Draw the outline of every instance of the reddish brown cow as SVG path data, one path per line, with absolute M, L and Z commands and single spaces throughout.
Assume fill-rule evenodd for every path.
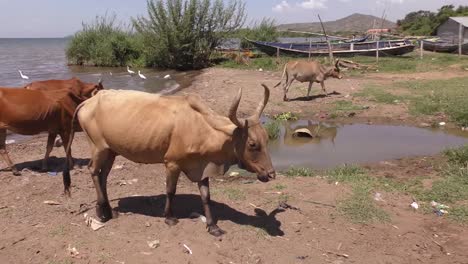
M 15 133 L 27 135 L 32 135 L 47 131 L 53 135 L 60 135 L 64 144 L 64 148 L 68 144 L 70 132 L 72 125 L 72 116 L 77 106 L 84 101 L 103 88 L 101 83 L 89 87 L 89 91 L 79 92 L 76 90 L 67 88 L 55 90 L 38 90 L 11 88 L 0 88 L 0 154 L 4 160 L 12 170 L 14 175 L 19 175 L 18 171 L 13 164 L 7 153 L 5 146 L 6 132 L 7 129 Z M 71 150 L 67 150 L 67 161 L 69 166 L 72 166 Z M 64 176 L 64 185 L 70 185 L 70 178 Z M 55 136 L 52 138 L 52 142 Z
M 68 80 L 52 80 L 38 81 L 27 84 L 24 88 L 31 90 L 38 90 L 47 91 L 64 89 L 68 89 L 74 93 L 84 98 L 89 98 L 102 88 L 101 81 L 96 85 L 95 83 L 84 83 L 79 78 L 74 77 Z M 48 139 L 47 143 L 46 152 L 42 164 L 42 170 L 45 171 L 47 170 L 47 164 L 49 157 L 54 145 L 54 141 L 57 137 L 57 132 L 49 131 Z M 81 131 L 81 128 L 78 126 L 73 129 L 76 131 Z

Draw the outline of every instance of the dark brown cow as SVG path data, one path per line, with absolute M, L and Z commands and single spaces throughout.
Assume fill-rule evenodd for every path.
M 52 80 L 38 81 L 27 84 L 24 88 L 31 90 L 38 90 L 47 91 L 64 89 L 68 89 L 75 94 L 84 98 L 89 98 L 102 88 L 101 80 L 98 84 L 92 83 L 84 83 L 79 79 L 75 77 L 67 80 Z M 48 167 L 47 164 L 49 157 L 54 145 L 54 141 L 57 137 L 58 133 L 54 131 L 49 131 L 48 139 L 47 143 L 46 152 L 42 164 L 42 170 L 46 171 Z M 81 131 L 81 128 L 79 126 L 74 128 L 75 131 Z
M 66 148 L 69 139 L 70 131 L 72 127 L 72 117 L 75 110 L 79 104 L 87 99 L 97 91 L 103 89 L 102 84 L 95 84 L 90 91 L 80 93 L 68 88 L 55 90 L 38 90 L 11 88 L 0 88 L 0 154 L 4 160 L 12 170 L 14 175 L 19 175 L 18 171 L 13 164 L 9 157 L 5 147 L 6 131 L 7 129 L 15 133 L 26 135 L 32 135 L 47 131 L 53 135 L 60 135 Z M 67 164 L 72 167 L 71 151 L 67 150 Z M 70 185 L 70 179 L 64 176 L 64 185 Z M 55 136 L 52 138 L 52 142 Z

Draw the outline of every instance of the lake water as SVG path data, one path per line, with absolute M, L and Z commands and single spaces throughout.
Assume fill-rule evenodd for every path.
M 415 156 L 435 155 L 447 148 L 458 147 L 468 144 L 468 132 L 458 129 L 422 128 L 402 126 L 355 124 L 319 123 L 312 121 L 301 120 L 282 124 L 280 138 L 269 143 L 269 151 L 274 165 L 277 170 L 284 170 L 291 166 L 315 168 L 329 168 L 344 164 L 365 163 L 396 159 Z M 304 128 L 311 132 L 312 137 L 299 137 L 294 132 Z
M 189 86 L 197 72 L 190 72 L 160 71 L 152 69 L 144 69 L 133 68 L 132 70 L 136 72 L 140 69 L 147 78 L 147 80 L 143 80 L 136 75 L 130 76 L 125 68 L 82 67 L 76 66 L 67 66 L 67 60 L 65 54 L 68 39 L 59 38 L 61 39 L 0 39 L 0 86 L 15 87 L 23 86 L 32 81 L 52 79 L 68 79 L 75 76 L 87 82 L 97 82 L 101 77 L 105 88 L 124 89 L 131 89 L 152 92 L 169 91 L 178 88 Z M 18 70 L 22 70 L 30 79 L 26 80 L 21 79 Z M 162 78 L 168 74 L 172 77 L 169 79 Z

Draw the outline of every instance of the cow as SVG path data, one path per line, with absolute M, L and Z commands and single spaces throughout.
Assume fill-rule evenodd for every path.
M 172 202 L 175 195 L 179 175 L 182 171 L 193 182 L 197 182 L 201 196 L 208 231 L 211 235 L 220 236 L 225 232 L 215 224 L 210 209 L 209 177 L 226 173 L 231 165 L 237 164 L 241 167 L 256 173 L 259 181 L 266 182 L 277 177 L 267 149 L 268 136 L 260 121 L 260 117 L 268 101 L 270 92 L 267 86 L 263 84 L 264 96 L 253 115 L 245 119 L 238 119 L 237 112 L 242 93 L 241 87 L 229 110 L 229 117 L 217 115 L 196 95 L 180 96 L 164 96 L 137 91 L 113 90 L 105 90 L 80 105 L 75 114 L 91 146 L 91 174 L 97 193 L 96 215 L 104 222 L 116 217 L 117 213 L 112 211 L 107 194 L 107 178 L 116 156 L 120 155 L 134 162 L 147 164 L 164 163 L 166 171 L 166 188 L 165 223 L 170 226 L 177 224 L 178 220 L 172 214 Z M 70 171 L 66 168 L 63 173 L 69 175 Z
M 285 82 L 283 86 L 284 94 L 283 101 L 289 101 L 287 93 L 293 81 L 297 80 L 302 83 L 309 82 L 307 97 L 310 97 L 310 93 L 312 86 L 314 82 L 320 83 L 323 91 L 326 97 L 328 95 L 325 88 L 324 81 L 329 77 L 337 78 L 338 79 L 342 79 L 343 77 L 340 71 L 339 65 L 340 61 L 337 60 L 334 67 L 327 67 L 316 61 L 305 61 L 300 60 L 296 61 L 291 61 L 287 63 L 284 67 L 283 73 L 281 79 L 279 83 L 274 86 L 278 87 L 282 82 L 285 76 L 286 78 Z
M 60 135 L 67 153 L 66 166 L 72 166 L 71 150 L 66 148 L 71 131 L 73 114 L 77 106 L 92 95 L 97 91 L 103 89 L 102 83 L 92 85 L 89 92 L 76 93 L 76 91 L 67 88 L 54 90 L 41 90 L 10 88 L 4 88 L 0 87 L 0 154 L 4 160 L 11 169 L 14 175 L 21 175 L 13 164 L 6 150 L 5 142 L 7 129 L 17 134 L 32 135 L 44 132 L 49 132 L 48 149 L 49 151 L 49 145 L 56 138 L 49 135 Z M 47 167 L 47 159 L 43 159 L 43 167 Z M 68 180 L 64 178 L 64 185 L 70 185 L 65 183 Z
M 92 83 L 86 83 L 75 77 L 72 78 L 67 80 L 50 80 L 38 81 L 27 84 L 24 88 L 31 90 L 36 90 L 49 91 L 54 90 L 69 89 L 75 94 L 84 98 L 88 98 L 92 96 L 97 92 L 103 88 L 101 79 L 98 84 Z M 49 131 L 47 144 L 46 151 L 41 167 L 42 171 L 46 171 L 48 167 L 47 164 L 49 157 L 54 145 L 54 141 L 58 135 L 56 131 Z M 55 145 L 59 146 L 58 140 Z

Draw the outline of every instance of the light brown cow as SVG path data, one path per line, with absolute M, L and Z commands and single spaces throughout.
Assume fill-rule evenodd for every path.
M 327 67 L 316 61 L 305 61 L 299 60 L 297 61 L 291 61 L 287 63 L 284 68 L 281 80 L 275 87 L 278 87 L 281 83 L 285 76 L 286 78 L 285 82 L 283 86 L 284 91 L 284 95 L 283 100 L 288 101 L 287 93 L 293 81 L 297 80 L 302 83 L 309 82 L 307 97 L 310 97 L 310 93 L 312 86 L 314 82 L 320 83 L 323 91 L 326 97 L 328 95 L 325 88 L 324 81 L 329 77 L 341 79 L 343 77 L 340 71 L 339 64 L 339 60 L 336 62 L 334 67 Z
M 165 163 L 167 196 L 165 210 L 166 224 L 175 225 L 177 221 L 172 212 L 172 204 L 180 172 L 184 172 L 190 180 L 198 184 L 207 221 L 207 228 L 210 234 L 218 237 L 224 233 L 214 222 L 210 209 L 209 177 L 225 173 L 231 165 L 236 164 L 252 172 L 256 172 L 260 181 L 265 182 L 276 177 L 267 148 L 267 134 L 259 119 L 269 99 L 269 90 L 264 84 L 264 97 L 254 114 L 245 120 L 237 119 L 237 110 L 241 97 L 242 89 L 240 89 L 229 111 L 229 118 L 217 115 L 196 96 L 163 96 L 135 91 L 125 91 L 107 90 L 99 93 L 79 106 L 76 112 L 79 122 L 90 142 L 92 157 L 91 167 L 92 177 L 97 193 L 96 215 L 104 222 L 114 217 L 108 199 L 106 182 L 116 156 L 120 155 L 132 161 L 140 163 Z M 63 173 L 70 173 L 67 169 Z
M 101 80 L 99 80 L 98 84 L 92 83 L 85 83 L 76 77 L 66 80 L 50 80 L 38 81 L 27 84 L 24 88 L 31 90 L 36 90 L 49 91 L 54 90 L 69 89 L 74 94 L 83 98 L 89 98 L 97 92 L 103 88 Z M 54 141 L 58 135 L 58 131 L 49 131 L 47 144 L 46 151 L 42 164 L 42 170 L 45 171 L 47 170 L 47 164 L 49 157 L 54 145 Z M 74 130 L 81 130 L 78 125 Z M 63 146 L 66 147 L 66 144 Z
M 9 167 L 12 169 L 14 175 L 20 174 L 10 159 L 6 150 L 5 142 L 7 129 L 17 134 L 32 135 L 44 132 L 55 135 L 60 135 L 64 143 L 67 155 L 67 166 L 72 166 L 71 150 L 66 148 L 71 131 L 73 114 L 78 105 L 88 98 L 88 93 L 84 94 L 77 94 L 73 91 L 69 89 L 52 90 L 48 91 L 13 88 L 0 88 L 0 154 Z M 102 90 L 102 84 L 94 84 L 93 90 Z M 64 177 L 64 186 L 69 186 L 70 179 Z M 89 94 L 95 94 L 91 90 Z M 54 138 L 52 136 L 52 144 Z

